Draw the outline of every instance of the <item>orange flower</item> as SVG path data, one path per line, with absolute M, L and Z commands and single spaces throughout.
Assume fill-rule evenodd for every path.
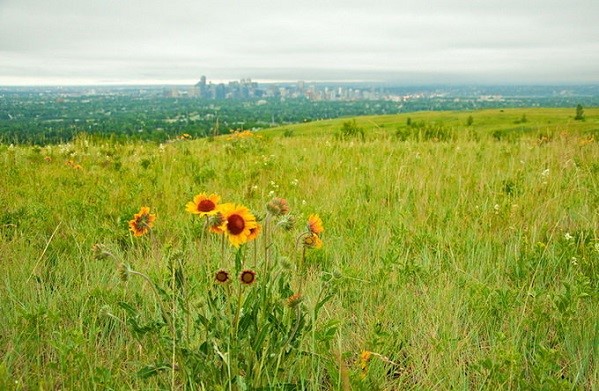
M 149 232 L 152 227 L 154 226 L 154 222 L 156 218 L 155 214 L 150 214 L 150 208 L 145 206 L 140 209 L 139 213 L 135 214 L 133 219 L 129 221 L 129 227 L 135 237 L 140 237 L 144 235 Z
M 248 236 L 248 241 L 250 241 L 256 239 L 261 231 L 261 225 L 257 223 L 256 227 L 250 229 L 250 233 Z
M 208 196 L 204 193 L 200 193 L 193 198 L 193 201 L 186 203 L 186 211 L 191 212 L 189 213 L 200 215 L 200 217 L 214 215 L 217 213 L 217 207 L 221 197 L 215 194 L 211 194 Z
M 310 234 L 304 238 L 303 242 L 304 246 L 308 247 L 309 248 L 321 248 L 323 243 L 319 236 L 316 234 L 312 233 Z
M 308 217 L 308 228 L 310 232 L 317 235 L 321 234 L 324 230 L 322 223 L 322 221 L 318 215 L 317 214 L 313 214 Z
M 372 354 L 372 352 L 368 351 L 362 351 L 360 355 L 359 363 L 361 370 L 361 377 L 364 378 L 366 377 L 368 369 L 368 364 L 371 358 Z

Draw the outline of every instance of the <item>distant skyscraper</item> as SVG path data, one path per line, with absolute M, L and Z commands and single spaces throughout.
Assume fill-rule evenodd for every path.
M 206 86 L 206 76 L 202 75 L 199 82 L 196 84 L 196 88 L 197 86 L 199 90 L 199 96 L 202 98 L 207 98 L 208 92 Z

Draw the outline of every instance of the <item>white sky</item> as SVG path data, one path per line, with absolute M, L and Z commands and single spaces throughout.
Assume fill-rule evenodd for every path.
M 192 84 L 205 74 L 209 81 L 248 78 L 260 80 L 368 80 L 418 83 L 423 82 L 464 83 L 599 83 L 599 0 L 480 0 L 476 1 L 456 0 L 292 0 L 0 0 L 0 85 L 51 84 L 168 83 Z

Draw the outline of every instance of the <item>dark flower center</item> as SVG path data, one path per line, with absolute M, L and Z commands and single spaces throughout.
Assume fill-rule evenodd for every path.
M 229 277 L 227 272 L 225 271 L 220 271 L 218 272 L 217 272 L 215 277 L 217 281 L 223 283 L 227 281 Z
M 249 271 L 244 271 L 241 275 L 241 281 L 246 284 L 250 284 L 254 281 L 255 277 L 255 275 L 253 272 Z
M 227 220 L 227 228 L 231 234 L 236 235 L 240 234 L 244 230 L 245 226 L 245 223 L 244 218 L 237 214 L 232 214 L 234 215 L 229 216 Z
M 215 209 L 216 206 L 214 202 L 208 199 L 203 199 L 205 200 L 200 201 L 197 207 L 198 211 L 203 212 L 209 212 Z

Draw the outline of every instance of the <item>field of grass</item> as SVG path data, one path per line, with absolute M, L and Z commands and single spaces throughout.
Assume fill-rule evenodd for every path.
M 237 133 L 212 139 L 182 140 L 162 145 L 146 143 L 113 144 L 81 137 L 71 144 L 37 147 L 0 145 L 0 390 L 115 389 L 277 390 L 520 389 L 596 389 L 599 375 L 599 108 L 585 108 L 585 121 L 573 121 L 574 109 L 534 109 L 463 112 L 429 112 L 321 121 L 254 133 Z M 262 226 L 260 236 L 237 249 L 220 234 L 206 232 L 204 219 L 186 212 L 186 205 L 199 193 L 216 193 L 225 201 L 250 207 Z M 134 238 L 127 224 L 144 205 L 157 217 L 149 234 Z M 304 247 L 309 215 L 318 214 L 323 221 L 322 249 Z M 287 200 L 292 218 L 266 212 L 265 205 L 276 196 Z M 256 282 L 246 286 L 236 278 L 243 269 L 256 271 Z M 231 273 L 229 285 L 215 283 L 214 274 L 221 269 Z M 282 228 L 295 219 L 294 229 Z

